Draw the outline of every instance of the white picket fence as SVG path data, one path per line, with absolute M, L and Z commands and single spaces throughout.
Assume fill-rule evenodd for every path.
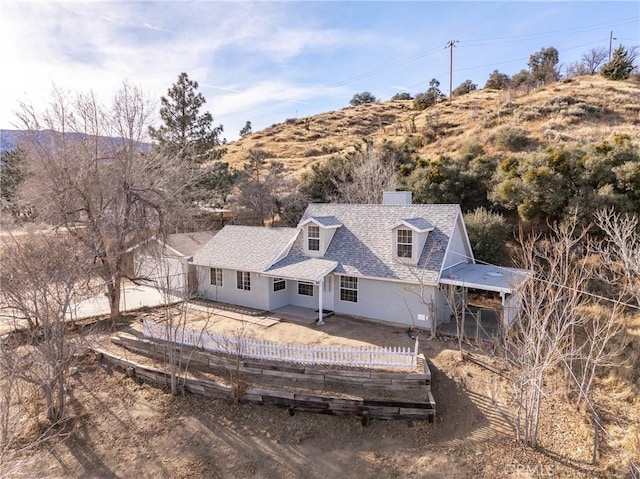
M 170 328 L 163 324 L 143 320 L 143 337 L 199 347 L 207 351 L 231 354 L 246 358 L 280 361 L 311 365 L 332 365 L 356 367 L 375 367 L 406 368 L 415 369 L 417 364 L 418 338 L 416 338 L 413 351 L 408 347 L 353 347 L 283 344 L 274 342 L 257 340 L 241 337 L 230 337 L 206 331 L 199 331 L 182 328 Z

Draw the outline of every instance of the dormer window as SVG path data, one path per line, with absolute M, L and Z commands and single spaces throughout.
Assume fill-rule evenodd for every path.
M 318 226 L 314 225 L 307 225 L 308 251 L 320 251 L 320 230 Z
M 322 257 L 326 252 L 337 229 L 343 225 L 334 217 L 330 216 L 325 217 L 311 217 L 302 221 L 299 226 L 303 229 L 304 235 L 304 249 L 305 253 L 312 257 Z
M 413 231 L 408 229 L 397 229 L 397 250 L 396 254 L 398 258 L 412 258 L 413 242 Z
M 392 250 L 394 258 L 398 261 L 410 265 L 417 265 L 422 253 L 428 234 L 435 229 L 429 222 L 422 218 L 409 218 L 400 220 L 391 227 Z

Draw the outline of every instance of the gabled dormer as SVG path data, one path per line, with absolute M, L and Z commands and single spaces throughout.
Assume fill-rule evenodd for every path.
M 403 219 L 391 227 L 393 256 L 395 260 L 412 265 L 417 265 L 429 233 L 435 228 L 429 222 L 422 218 L 409 218 Z
M 302 230 L 304 245 L 304 250 L 305 254 L 315 257 L 320 257 L 324 256 L 336 230 L 343 225 L 333 216 L 326 216 L 322 217 L 310 217 L 301 222 L 299 226 Z

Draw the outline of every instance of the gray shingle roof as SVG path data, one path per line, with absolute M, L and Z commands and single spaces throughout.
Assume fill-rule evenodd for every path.
M 314 282 L 318 281 L 336 268 L 339 263 L 327 259 L 303 257 L 290 255 L 266 271 L 270 275 L 290 279 L 306 280 Z
M 437 283 L 448 243 L 460 210 L 459 205 L 363 205 L 341 204 L 310 204 L 304 214 L 300 224 L 311 218 L 327 218 L 326 226 L 341 224 L 337 229 L 323 258 L 310 258 L 304 254 L 304 240 L 298 228 L 272 228 L 241 226 L 226 226 L 203 247 L 194 257 L 194 263 L 208 266 L 262 272 L 277 276 L 315 281 L 332 271 L 341 274 L 413 282 L 418 282 L 418 278 L 433 284 Z M 429 234 L 417 267 L 411 267 L 393 258 L 391 228 L 403 221 L 414 221 L 419 229 L 434 228 Z M 290 241 L 294 241 L 290 252 L 285 258 L 270 266 Z
M 185 256 L 194 256 L 218 231 L 199 231 L 201 232 L 183 233 L 172 234 L 167 236 L 166 244 Z
M 417 230 L 431 230 L 434 226 L 423 218 L 407 218 L 400 220 L 403 222 L 411 226 Z
M 438 280 L 447 245 L 460 209 L 458 205 L 431 204 L 427 205 L 364 205 L 342 204 L 310 204 L 304 214 L 301 223 L 311 217 L 334 216 L 343 226 L 337 229 L 323 259 L 337 262 L 336 273 L 345 275 L 364 276 L 413 282 L 417 282 L 417 274 L 426 281 L 435 284 Z M 417 267 L 410 267 L 401 263 L 393 258 L 391 228 L 402 220 L 409 218 L 422 218 L 435 228 L 429 234 Z M 303 239 L 300 234 L 294 243 L 289 256 L 274 266 L 278 268 L 283 261 L 300 261 L 305 258 Z
M 227 225 L 214 236 L 194 257 L 193 262 L 200 265 L 258 272 L 263 272 L 286 246 L 298 233 L 298 228 L 271 228 L 248 226 Z
M 342 223 L 334 216 L 324 216 L 320 217 L 316 216 L 315 216 L 307 218 L 308 219 L 312 219 L 318 223 L 325 227 L 332 227 L 341 226 Z

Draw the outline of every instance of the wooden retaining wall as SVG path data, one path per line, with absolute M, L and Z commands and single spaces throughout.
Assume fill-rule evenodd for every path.
M 337 415 L 350 415 L 380 419 L 425 419 L 432 423 L 436 413 L 435 402 L 430 390 L 430 373 L 403 373 L 356 370 L 329 370 L 318 368 L 243 360 L 239 370 L 235 359 L 208 354 L 201 351 L 183 351 L 182 354 L 189 354 L 191 365 L 209 366 L 212 361 L 219 369 L 223 363 L 231 370 L 240 371 L 246 381 L 241 398 L 241 402 L 273 405 L 295 411 L 301 411 Z M 116 354 L 106 349 L 95 348 L 96 353 L 106 362 L 143 381 L 163 386 L 168 384 L 169 379 L 164 370 Z M 194 371 L 181 376 L 181 382 L 187 391 L 215 398 L 233 400 L 234 392 L 230 386 L 209 378 L 197 377 Z M 159 344 L 120 332 L 112 341 L 134 352 L 152 357 L 165 348 L 166 344 Z M 378 390 L 412 392 L 403 400 L 403 394 L 393 394 L 393 398 L 373 398 Z M 346 393 L 347 388 L 353 392 L 353 385 L 360 390 L 361 394 Z M 306 387 L 309 381 L 314 384 L 313 388 Z
M 423 355 L 418 356 L 418 372 L 385 371 L 366 369 L 342 369 L 317 366 L 298 365 L 289 363 L 249 359 L 239 359 L 224 355 L 212 353 L 188 346 L 179 347 L 171 343 L 159 342 L 125 333 L 118 333 L 112 337 L 112 342 L 133 352 L 165 362 L 167 358 L 168 348 L 173 349 L 174 357 L 179 357 L 181 364 L 188 364 L 195 367 L 204 367 L 214 370 L 232 371 L 243 376 L 247 381 L 271 385 L 295 385 L 326 389 L 338 387 L 347 388 L 351 392 L 358 389 L 372 389 L 392 391 L 411 391 L 411 396 L 419 396 L 424 391 L 424 398 L 430 389 L 431 373 Z

